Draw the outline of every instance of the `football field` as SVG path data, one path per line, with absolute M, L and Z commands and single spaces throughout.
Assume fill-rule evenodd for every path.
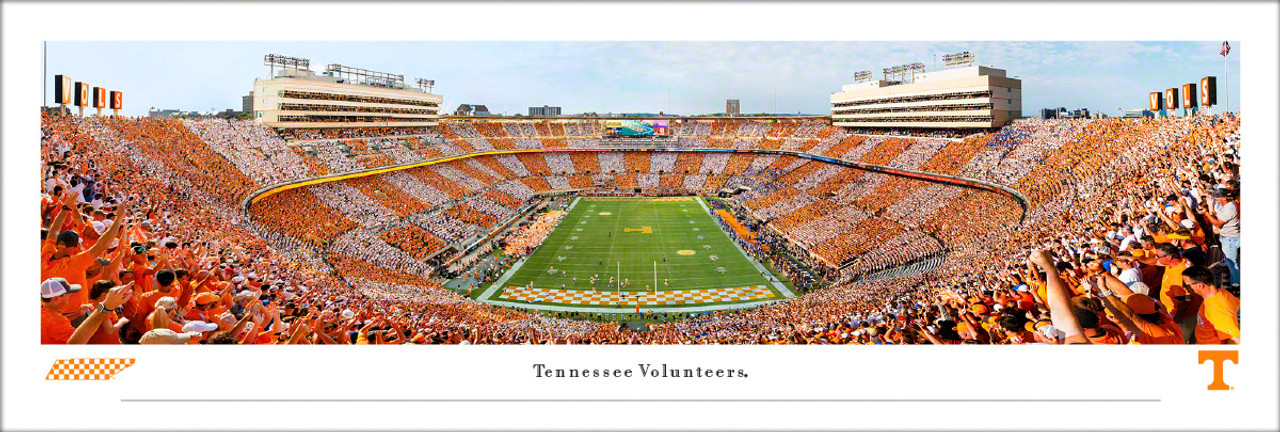
M 588 310 L 637 306 L 641 309 L 671 311 L 722 305 L 744 306 L 764 301 L 779 300 L 791 294 L 770 271 L 749 259 L 720 227 L 699 197 L 636 198 L 580 197 L 574 203 L 566 216 L 535 252 L 501 278 L 482 296 L 482 300 L 497 304 L 505 303 L 550 310 Z

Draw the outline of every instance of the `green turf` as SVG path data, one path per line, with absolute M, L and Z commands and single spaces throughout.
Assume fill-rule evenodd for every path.
M 617 283 L 612 289 L 606 288 L 609 278 L 631 280 L 623 291 L 645 291 L 646 285 L 655 286 L 655 262 L 658 290 L 681 290 L 766 285 L 778 299 L 784 298 L 750 262 L 695 198 L 685 201 L 653 201 L 649 199 L 624 199 L 583 197 L 534 253 L 501 287 L 523 286 L 531 282 L 534 287 L 585 290 L 593 288 L 589 280 L 594 273 L 601 278 L 594 286 L 596 290 L 619 290 Z M 499 298 L 500 288 L 490 296 L 490 300 L 510 302 Z M 693 255 L 679 255 L 679 250 L 692 250 Z M 650 233 L 639 231 L 648 226 Z M 664 279 L 669 280 L 669 286 L 664 286 Z

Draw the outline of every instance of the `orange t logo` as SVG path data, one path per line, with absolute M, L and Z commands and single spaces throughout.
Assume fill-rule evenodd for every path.
M 1199 364 L 1203 364 L 1206 361 L 1212 361 L 1214 365 L 1213 376 L 1213 382 L 1207 386 L 1207 390 L 1229 390 L 1233 388 L 1223 382 L 1223 364 L 1228 360 L 1235 364 L 1239 365 L 1238 356 L 1238 351 L 1207 351 L 1203 350 L 1199 352 Z

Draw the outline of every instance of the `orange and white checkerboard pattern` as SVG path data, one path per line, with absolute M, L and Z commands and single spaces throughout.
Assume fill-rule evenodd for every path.
M 510 286 L 504 289 L 498 298 L 540 304 L 581 305 L 636 305 L 638 300 L 640 306 L 671 306 L 712 304 L 733 301 L 775 299 L 775 294 L 762 284 L 753 286 L 652 292 L 632 292 L 575 290 L 569 289 Z
M 131 358 L 77 358 L 73 359 L 60 359 L 55 361 L 45 380 L 107 380 L 114 379 L 115 375 L 134 364 L 136 360 Z

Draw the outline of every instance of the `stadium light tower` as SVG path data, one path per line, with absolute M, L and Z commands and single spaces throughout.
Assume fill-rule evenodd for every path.
M 404 76 L 401 74 L 394 74 L 347 66 L 335 63 L 327 66 L 326 70 L 335 76 L 342 76 L 346 82 L 353 83 L 363 83 L 367 85 L 373 85 L 375 84 L 390 87 L 395 83 L 404 84 Z
M 946 69 L 958 68 L 972 66 L 975 62 L 975 57 L 971 52 L 966 51 L 962 52 L 943 55 L 943 62 Z
M 904 65 L 904 73 L 909 74 L 911 78 L 911 82 L 915 82 L 914 81 L 916 74 L 925 72 L 925 64 L 918 62 L 916 62 L 908 65 Z
M 883 69 L 885 79 L 899 84 L 907 82 L 906 79 L 909 77 L 914 79 L 915 74 L 923 72 L 925 67 L 923 63 L 915 62 L 917 63 L 899 65 Z
M 891 82 L 897 82 L 897 78 L 900 72 L 900 66 L 895 66 L 893 67 L 883 68 L 882 73 L 885 80 Z
M 309 66 L 309 59 L 273 54 L 268 54 L 264 56 L 264 65 L 271 66 L 271 76 L 268 78 L 274 78 L 274 68 L 279 65 L 282 69 L 289 68 L 304 71 L 310 71 Z
M 435 81 L 422 78 L 418 78 L 414 81 L 421 87 L 425 87 L 427 93 L 430 93 L 432 88 L 434 87 Z
M 854 73 L 854 83 L 860 83 L 869 82 L 872 76 L 872 72 L 869 70 L 865 70 L 863 71 L 859 71 Z

